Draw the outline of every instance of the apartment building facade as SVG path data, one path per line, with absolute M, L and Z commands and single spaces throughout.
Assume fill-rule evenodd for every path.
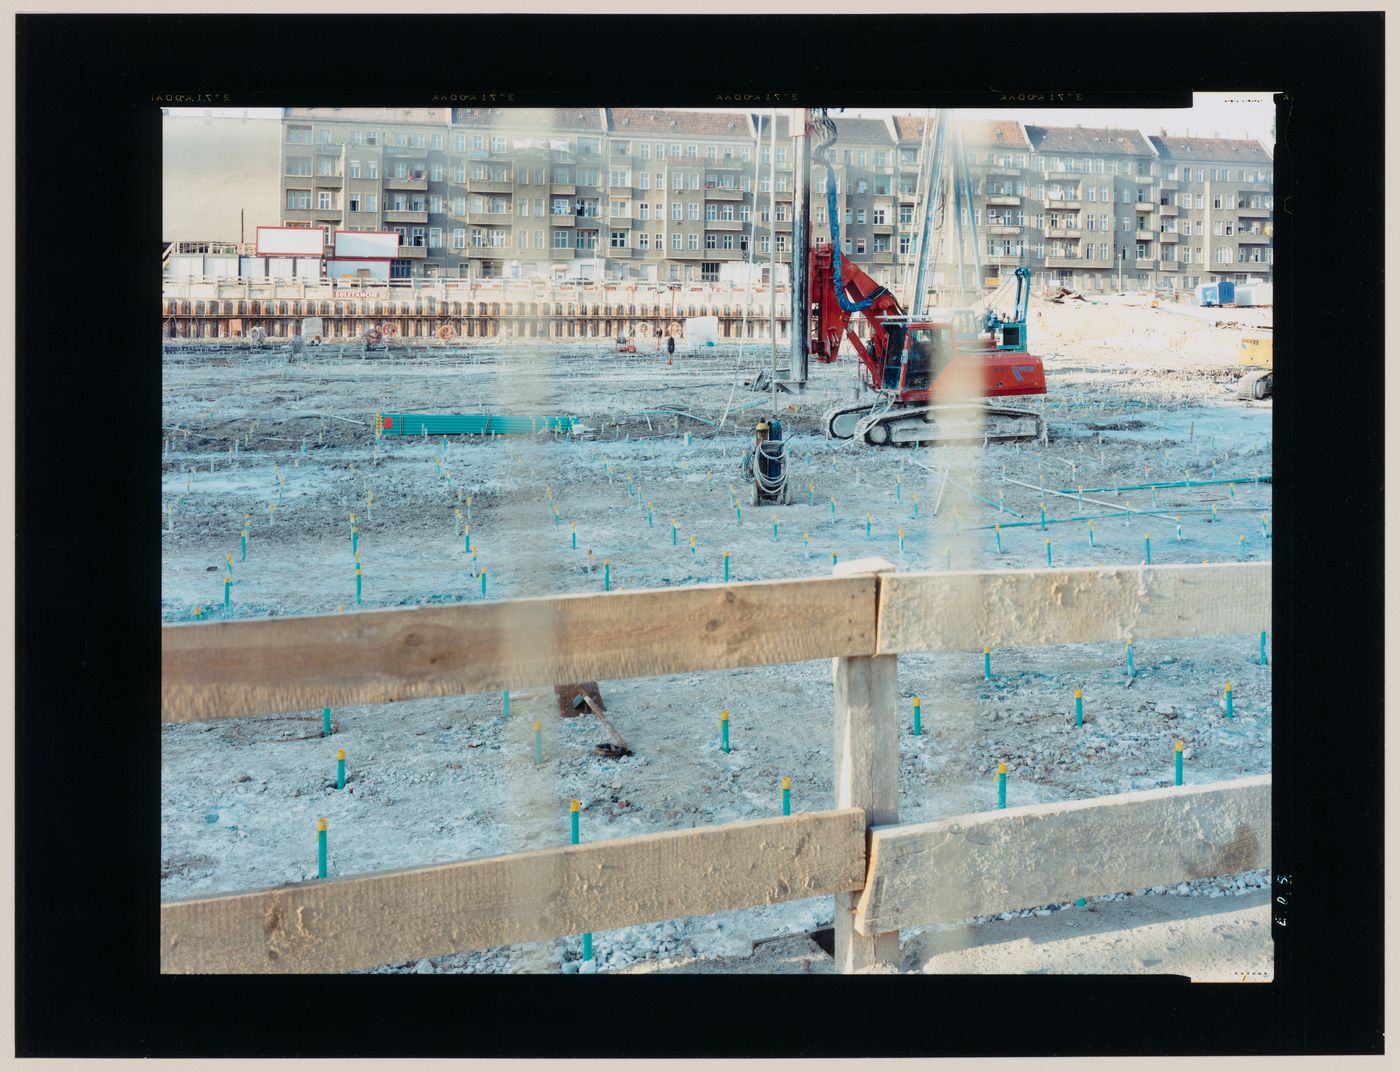
M 790 254 L 797 198 L 789 117 L 778 115 L 775 140 L 768 115 L 619 108 L 285 109 L 282 125 L 282 224 L 322 228 L 328 248 L 336 230 L 395 231 L 402 241 L 390 275 L 465 278 L 577 278 L 685 283 L 718 282 L 726 264 L 785 262 Z M 962 279 L 989 285 L 1014 265 L 1027 265 L 1039 281 L 1090 290 L 1168 285 L 1182 288 L 1219 278 L 1271 278 L 1272 162 L 1258 143 L 1142 135 L 1139 131 L 1025 126 L 1010 119 L 965 124 L 962 133 L 968 180 L 962 232 Z M 843 253 L 883 284 L 896 284 L 917 251 L 924 120 L 900 115 L 886 119 L 836 117 L 833 171 Z M 826 168 L 814 161 L 810 178 L 813 242 L 829 243 L 832 235 Z M 952 221 L 943 221 L 934 275 L 950 285 L 958 278 L 958 236 Z

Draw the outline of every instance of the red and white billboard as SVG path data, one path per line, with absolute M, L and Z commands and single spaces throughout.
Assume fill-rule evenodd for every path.
M 392 259 L 397 256 L 400 238 L 398 232 L 358 231 L 337 230 L 334 235 L 334 251 L 336 259 Z
M 323 251 L 324 234 L 320 228 L 308 228 L 269 226 L 257 226 L 256 231 L 256 251 L 259 256 L 320 256 Z

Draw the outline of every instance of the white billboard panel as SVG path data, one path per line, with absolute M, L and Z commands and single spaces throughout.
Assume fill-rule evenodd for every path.
M 323 232 L 318 228 L 305 228 L 258 226 L 256 251 L 259 255 L 270 256 L 320 256 L 323 248 Z
M 338 259 L 353 258 L 394 258 L 397 254 L 399 243 L 399 236 L 397 232 L 353 232 L 339 230 L 335 232 L 335 254 Z

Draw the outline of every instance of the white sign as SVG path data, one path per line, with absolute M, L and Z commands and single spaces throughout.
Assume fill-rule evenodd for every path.
M 354 232 L 338 230 L 335 233 L 335 255 L 337 259 L 358 258 L 394 258 L 397 254 L 400 236 L 395 232 Z
M 258 226 L 256 230 L 256 251 L 259 256 L 320 256 L 323 251 L 323 232 L 318 228 Z

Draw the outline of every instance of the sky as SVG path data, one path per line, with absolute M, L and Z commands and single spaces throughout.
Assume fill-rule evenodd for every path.
M 1262 140 L 1268 147 L 1274 110 L 1271 92 L 1253 93 L 1196 93 L 1191 109 L 1028 109 L 962 110 L 960 114 L 968 118 L 1015 119 L 1032 125 L 1117 127 L 1143 130 L 1154 135 L 1164 126 L 1169 134 L 1196 136 Z M 171 108 L 172 114 L 195 116 L 209 114 L 222 117 L 279 118 L 280 108 L 246 108 L 189 109 Z M 837 114 L 881 118 L 892 113 L 891 109 L 853 108 Z M 736 109 L 694 109 L 698 111 L 731 111 Z

